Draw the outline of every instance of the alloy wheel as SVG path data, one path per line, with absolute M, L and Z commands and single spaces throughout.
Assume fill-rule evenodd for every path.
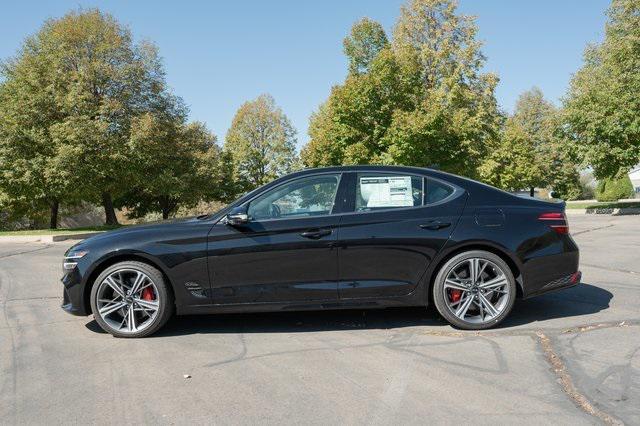
M 510 294 L 509 282 L 505 273 L 496 263 L 484 258 L 474 257 L 462 260 L 451 268 L 448 273 L 443 286 L 444 297 L 448 310 L 459 319 L 468 323 L 483 324 L 490 322 L 502 314 L 508 305 Z
M 111 329 L 120 333 L 128 334 L 137 333 L 147 328 L 154 322 L 160 307 L 160 301 L 158 288 L 151 278 L 143 272 L 135 269 L 119 269 L 106 276 L 99 285 L 96 295 L 97 312 L 100 317 Z

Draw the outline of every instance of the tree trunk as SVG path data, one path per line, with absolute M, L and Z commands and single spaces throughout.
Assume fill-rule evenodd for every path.
M 55 229 L 57 228 L 58 220 L 59 202 L 56 198 L 50 202 L 50 229 Z
M 102 195 L 102 201 L 105 212 L 105 225 L 118 225 L 118 222 L 113 205 L 111 194 L 105 191 Z
M 530 189 L 530 197 L 534 197 L 535 193 L 535 189 L 536 188 L 532 187 Z
M 168 219 L 172 209 L 170 197 L 168 196 L 162 196 L 160 200 L 160 204 L 162 212 L 162 216 L 163 220 L 167 220 Z

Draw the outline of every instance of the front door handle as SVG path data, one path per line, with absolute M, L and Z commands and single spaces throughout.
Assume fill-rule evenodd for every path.
M 308 230 L 300 234 L 302 237 L 310 239 L 319 239 L 325 236 L 331 235 L 332 234 L 332 230 L 328 229 L 311 229 L 313 230 Z
M 448 227 L 452 224 L 448 222 L 443 222 L 435 220 L 427 222 L 427 223 L 418 226 L 422 229 L 433 230 L 437 230 Z

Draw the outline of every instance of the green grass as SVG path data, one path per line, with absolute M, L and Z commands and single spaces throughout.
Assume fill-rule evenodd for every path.
M 112 230 L 121 227 L 122 225 L 111 226 L 103 225 L 102 226 L 84 227 L 65 229 L 44 229 L 32 230 L 10 231 L 0 231 L 0 236 L 29 236 L 52 235 L 63 235 L 84 233 L 91 232 Z
M 605 202 L 599 203 L 588 202 L 584 203 L 566 203 L 566 209 L 600 209 L 623 208 L 640 208 L 640 202 Z

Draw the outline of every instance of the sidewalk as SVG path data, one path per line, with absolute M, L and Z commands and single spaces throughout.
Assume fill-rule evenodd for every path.
M 105 231 L 97 231 L 93 232 L 79 233 L 38 235 L 20 235 L 0 236 L 0 243 L 23 243 L 34 242 L 49 243 L 70 240 L 82 240 L 94 235 L 100 234 Z

